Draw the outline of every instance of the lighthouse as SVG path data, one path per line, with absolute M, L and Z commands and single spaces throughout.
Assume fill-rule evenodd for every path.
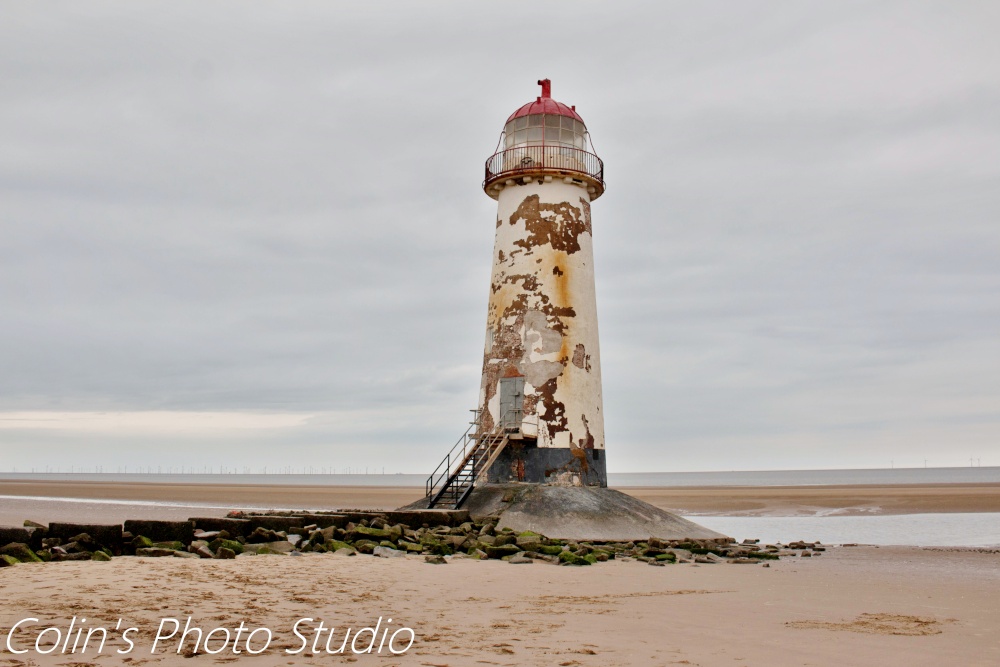
M 540 80 L 541 94 L 509 115 L 494 154 L 487 159 L 483 189 L 497 204 L 480 392 L 474 419 L 427 479 L 424 498 L 401 509 L 442 511 L 464 508 L 471 516 L 495 519 L 497 528 L 576 540 L 701 539 L 731 539 L 607 486 L 603 406 L 593 251 L 592 203 L 605 192 L 603 164 L 594 151 L 586 125 L 574 107 L 552 100 L 550 80 Z
M 607 478 L 593 244 L 592 202 L 605 193 L 603 163 L 594 151 L 586 125 L 575 107 L 560 103 L 551 97 L 551 81 L 540 80 L 541 95 L 513 112 L 505 123 L 496 152 L 487 160 L 483 189 L 497 204 L 482 375 L 477 417 L 479 433 L 502 432 L 508 441 L 487 470 L 489 483 L 524 482 L 566 486 L 606 486 Z

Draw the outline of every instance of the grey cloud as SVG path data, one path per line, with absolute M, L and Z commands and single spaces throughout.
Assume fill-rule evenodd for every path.
M 554 97 L 578 106 L 607 165 L 608 192 L 593 208 L 610 465 L 614 470 L 885 465 L 890 459 L 959 464 L 975 454 L 995 463 L 1000 391 L 999 231 L 1000 49 L 990 31 L 998 10 L 983 4 L 836 3 L 554 4 L 531 9 L 450 3 L 357 5 L 128 4 L 97 3 L 7 7 L 0 25 L 0 82 L 0 410 L 254 410 L 316 414 L 297 430 L 181 438 L 146 433 L 143 438 L 36 431 L 0 431 L 2 459 L 23 467 L 59 460 L 186 464 L 242 457 L 256 467 L 272 463 L 276 447 L 303 466 L 324 458 L 422 471 L 458 436 L 477 395 L 495 208 L 478 187 L 506 115 L 536 94 L 535 78 L 552 77 Z

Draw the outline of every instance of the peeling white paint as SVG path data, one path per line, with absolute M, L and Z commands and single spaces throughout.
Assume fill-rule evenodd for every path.
M 590 200 L 587 190 L 576 185 L 537 177 L 528 184 L 505 188 L 498 197 L 498 212 L 480 403 L 489 414 L 491 424 L 499 419 L 499 378 L 513 374 L 525 376 L 525 411 L 522 434 L 538 437 L 538 446 L 572 448 L 583 446 L 604 449 L 604 427 L 592 240 L 590 229 Z M 555 381 L 554 391 L 545 384 Z

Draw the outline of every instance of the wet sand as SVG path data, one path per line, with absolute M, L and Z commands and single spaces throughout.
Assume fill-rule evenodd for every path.
M 26 517 L 38 521 L 118 521 L 128 518 L 186 518 L 190 516 L 222 516 L 228 509 L 243 508 L 305 509 L 396 508 L 418 499 L 424 490 L 416 487 L 334 486 L 267 486 L 232 484 L 119 483 L 68 481 L 18 481 L 0 481 L 0 525 L 19 525 Z M 780 516 L 827 514 L 911 514 L 965 512 L 1000 512 L 1000 484 L 915 484 L 884 486 L 708 487 L 626 487 L 623 491 L 666 510 L 685 515 Z M 74 503 L 59 499 L 78 499 Z
M 759 565 L 675 565 L 652 567 L 640 562 L 610 562 L 581 569 L 536 563 L 516 568 L 502 561 L 451 560 L 447 565 L 429 565 L 420 557 L 385 559 L 324 555 L 242 557 L 228 562 L 171 558 L 121 558 L 108 562 L 28 563 L 0 570 L 0 585 L 5 597 L 0 620 L 3 633 L 26 615 L 65 629 L 73 617 L 113 628 L 118 619 L 140 628 L 130 662 L 107 651 L 126 647 L 121 641 L 110 642 L 104 655 L 0 655 L 1 664 L 185 665 L 230 662 L 258 665 L 326 665 L 355 658 L 283 652 L 302 647 L 290 629 L 299 618 L 321 619 L 337 628 L 337 648 L 347 626 L 357 629 L 391 617 L 391 628 L 410 627 L 417 636 L 412 648 L 401 657 L 360 656 L 359 663 L 424 666 L 533 665 L 576 667 L 620 665 L 945 665 L 982 666 L 1000 664 L 1000 616 L 995 612 L 1000 580 L 997 554 L 958 549 L 880 548 L 831 548 L 820 557 L 784 559 L 765 568 Z M 189 659 L 191 643 L 178 656 L 175 641 L 151 655 L 152 636 L 162 617 L 188 618 L 203 629 L 268 626 L 275 634 L 271 647 L 257 658 L 228 652 Z

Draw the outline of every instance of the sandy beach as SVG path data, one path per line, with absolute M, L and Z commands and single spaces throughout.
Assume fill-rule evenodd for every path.
M 37 521 L 121 521 L 127 518 L 183 519 L 193 516 L 220 516 L 230 509 L 247 507 L 289 509 L 346 509 L 355 508 L 394 509 L 421 498 L 423 489 L 417 487 L 248 485 L 244 484 L 194 484 L 0 480 L 0 525 L 19 525 L 27 517 Z M 834 512 L 841 514 L 903 514 L 981 512 L 1000 512 L 1000 484 L 912 484 L 884 486 L 779 486 L 757 487 L 628 487 L 621 490 L 658 507 L 683 515 L 776 516 L 802 516 Z M 71 503 L 57 499 L 80 499 Z
M 5 597 L 0 623 L 4 633 L 21 618 L 38 617 L 39 625 L 16 637 L 29 641 L 45 626 L 67 627 L 73 617 L 113 628 L 118 621 L 139 628 L 128 665 L 244 662 L 259 665 L 323 665 L 354 658 L 287 652 L 303 645 L 290 630 L 299 618 L 321 619 L 339 629 L 374 626 L 380 616 L 394 628 L 410 627 L 417 636 L 411 649 L 399 657 L 359 656 L 361 663 L 438 666 L 479 665 L 833 665 L 994 665 L 1000 662 L 1000 617 L 995 613 L 1000 577 L 997 554 L 958 549 L 878 548 L 831 548 L 820 557 L 775 561 L 767 569 L 759 565 L 674 565 L 654 568 L 640 562 L 611 562 L 585 568 L 559 567 L 538 563 L 516 569 L 502 561 L 451 560 L 447 565 L 429 565 L 419 556 L 396 559 L 309 554 L 302 557 L 261 556 L 225 561 L 204 561 L 169 558 L 121 558 L 108 562 L 25 564 L 0 570 L 0 581 Z M 149 652 L 161 618 L 188 618 L 201 628 L 268 627 L 275 635 L 270 648 L 259 656 L 203 653 L 190 661 L 191 642 L 177 655 L 177 641 L 161 642 L 156 655 Z M 102 655 L 0 655 L 0 665 L 125 664 L 125 658 L 108 653 L 127 646 L 115 638 Z
M 0 570 L 2 641 L 21 618 L 40 619 L 15 637 L 15 650 L 49 625 L 65 630 L 75 617 L 90 627 L 135 627 L 135 648 L 125 656 L 113 653 L 129 647 L 114 632 L 103 654 L 12 654 L 0 645 L 0 665 L 130 664 L 135 665 L 243 662 L 260 665 L 325 665 L 337 660 L 425 666 L 492 665 L 810 665 L 994 665 L 1000 663 L 1000 619 L 995 610 L 1000 588 L 1000 548 L 832 547 L 808 559 L 788 557 L 762 565 L 712 564 L 653 567 L 638 561 L 613 561 L 584 568 L 558 567 L 539 562 L 512 571 L 510 563 L 453 558 L 445 565 L 430 565 L 420 556 L 390 559 L 326 554 L 243 557 L 228 561 L 125 557 L 106 562 L 27 563 Z M 394 508 L 418 498 L 422 489 L 411 487 L 337 487 L 0 481 L 0 525 L 20 525 L 23 520 L 113 523 L 129 518 L 185 519 L 191 516 L 220 516 L 233 507 L 318 508 Z M 717 488 L 630 488 L 625 491 L 666 509 L 702 514 L 810 514 L 823 511 L 906 513 L 1000 511 L 1000 485 L 949 485 Z M 291 630 L 298 619 L 311 618 L 301 631 L 321 620 L 340 629 L 372 627 L 380 618 L 394 630 L 408 626 L 417 636 L 410 651 L 396 657 L 312 655 L 302 643 Z M 190 642 L 178 655 L 176 641 L 168 640 L 150 652 L 162 618 L 188 619 L 202 630 L 267 627 L 275 638 L 261 655 L 192 653 Z

